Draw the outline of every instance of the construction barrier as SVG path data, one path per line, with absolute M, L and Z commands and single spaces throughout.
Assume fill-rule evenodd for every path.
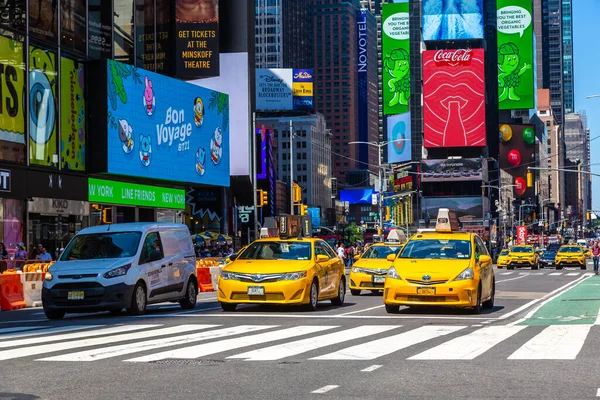
M 0 309 L 3 311 L 25 308 L 26 304 L 24 297 L 23 288 L 21 281 L 20 273 L 12 273 L 7 271 L 0 276 Z
M 210 269 L 211 281 L 213 285 L 214 289 L 218 287 L 218 278 L 222 269 L 223 268 L 219 266 L 217 267 L 211 267 Z
M 41 262 L 38 260 L 0 260 L 0 272 L 12 271 L 35 272 L 40 271 L 44 273 L 47 271 L 50 266 L 54 264 L 54 261 L 50 262 Z
M 30 273 L 25 273 L 19 274 L 21 277 L 21 282 L 23 287 L 24 299 L 27 307 L 38 307 L 42 305 L 41 296 L 42 286 L 44 278 L 44 273 L 38 272 L 32 272 Z
M 210 268 L 202 266 L 197 266 L 196 270 L 197 272 L 198 284 L 198 288 L 199 292 L 210 292 L 215 291 L 212 281 L 210 270 Z

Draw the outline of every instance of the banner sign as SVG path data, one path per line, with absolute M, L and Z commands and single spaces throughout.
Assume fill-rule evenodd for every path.
M 387 117 L 387 161 L 389 164 L 410 161 L 412 157 L 411 146 L 411 116 L 410 112 Z
M 390 3 L 382 4 L 382 45 L 383 67 L 382 75 L 383 83 L 383 115 L 400 114 L 408 112 L 410 95 L 410 39 L 409 2 L 403 3 Z
M 357 11 L 357 61 L 358 105 L 358 140 L 365 142 L 369 141 L 368 110 L 368 44 L 367 10 L 363 8 Z M 369 149 L 367 145 L 359 145 L 358 148 L 359 161 L 364 165 L 368 165 L 369 158 L 368 155 Z M 377 60 L 370 60 L 372 62 Z
M 122 205 L 142 206 L 156 208 L 185 209 L 186 201 L 185 190 L 145 185 L 134 184 L 130 183 L 90 178 L 88 180 L 88 196 L 89 202 Z
M 482 147 L 486 145 L 484 58 L 484 49 L 457 49 L 455 50 L 431 50 L 423 52 L 424 148 L 450 147 Z
M 61 70 L 60 77 L 61 99 L 61 133 L 60 137 L 61 143 L 61 158 L 62 168 L 70 170 L 81 171 L 85 171 L 86 135 L 86 121 L 84 87 L 85 68 L 83 63 L 67 58 L 61 57 Z
M 256 69 L 256 104 L 257 110 L 266 111 L 313 110 L 313 74 L 311 69 Z
M 422 8 L 423 40 L 427 41 L 432 40 L 449 40 L 476 39 L 484 37 L 484 25 L 483 0 L 422 0 Z
M 485 176 L 484 166 L 481 159 L 445 159 L 443 160 L 421 160 L 422 172 L 421 177 L 423 182 L 458 181 L 480 181 L 484 180 Z
M 0 142 L 9 142 L 12 144 L 6 147 L 11 149 L 18 148 L 12 155 L 9 151 L 3 153 L 4 160 L 13 161 L 24 162 L 25 148 L 25 116 L 24 108 L 25 78 L 25 65 L 23 44 L 0 35 L 0 66 L 3 72 L 3 78 L 0 82 L 0 88 L 3 95 L 3 100 L 4 106 L 0 108 Z
M 498 74 L 499 110 L 524 109 L 530 109 L 535 107 L 534 68 L 532 4 L 532 0 L 497 0 L 497 34 L 498 56 Z
M 525 226 L 517 226 L 516 229 L 516 234 L 517 244 L 519 245 L 523 244 L 527 244 L 527 235 L 528 237 L 527 231 L 527 227 Z

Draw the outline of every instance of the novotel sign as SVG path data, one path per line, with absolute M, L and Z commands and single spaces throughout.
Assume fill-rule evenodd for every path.
M 361 9 L 358 12 L 357 30 L 358 34 L 357 42 L 358 40 L 358 72 L 367 74 L 367 62 L 368 58 L 367 49 L 367 15 L 365 9 Z
M 433 58 L 434 62 L 439 63 L 465 63 L 471 61 L 471 49 L 457 49 L 455 50 L 439 50 L 435 53 Z

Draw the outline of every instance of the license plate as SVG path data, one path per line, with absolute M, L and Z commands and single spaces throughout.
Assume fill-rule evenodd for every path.
M 435 295 L 435 288 L 427 287 L 420 287 L 418 288 L 417 289 L 417 294 L 419 295 L 423 295 L 428 296 Z
M 69 291 L 68 294 L 68 300 L 83 300 L 84 298 L 84 291 Z
M 262 286 L 251 286 L 249 287 L 248 288 L 248 295 L 264 295 L 265 293 L 264 287 Z
M 384 283 L 385 281 L 386 276 L 385 275 L 381 276 L 374 275 L 373 278 L 373 283 Z

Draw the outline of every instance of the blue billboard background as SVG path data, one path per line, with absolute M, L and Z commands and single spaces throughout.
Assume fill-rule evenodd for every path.
M 230 182 L 229 117 L 229 99 L 228 95 L 107 59 L 108 111 L 108 149 L 107 172 L 114 174 L 229 187 Z
M 483 4 L 483 0 L 423 0 L 422 4 L 423 40 L 443 40 L 466 39 L 475 39 L 484 37 Z
M 387 139 L 388 143 L 387 148 L 388 163 L 398 163 L 410 161 L 412 156 L 411 147 L 411 121 L 410 112 L 408 113 L 400 114 L 387 117 Z
M 364 189 L 346 189 L 340 190 L 340 201 L 344 202 L 348 202 L 350 204 L 372 204 L 372 196 L 377 193 L 374 189 L 370 188 Z

